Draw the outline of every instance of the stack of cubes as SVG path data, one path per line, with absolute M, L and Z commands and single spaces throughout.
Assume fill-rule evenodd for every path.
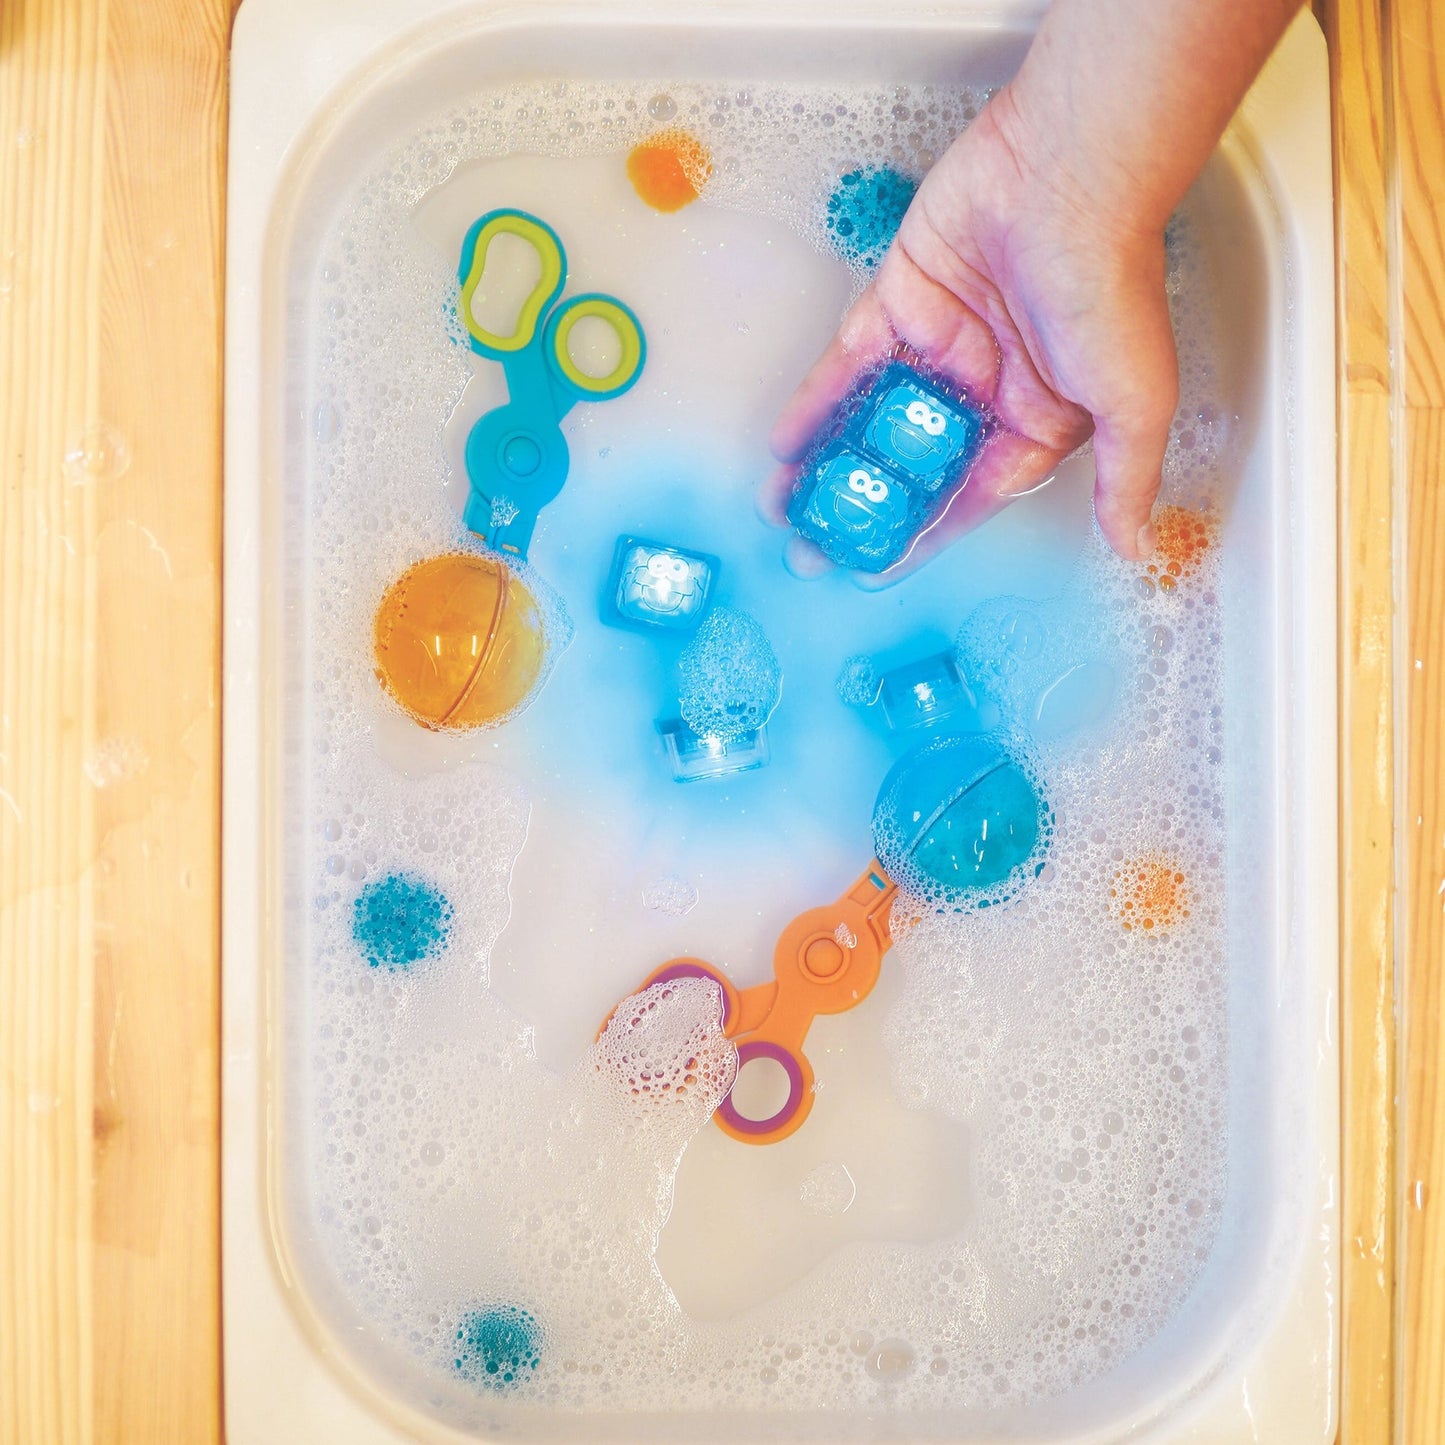
M 844 567 L 876 574 L 897 563 L 963 479 L 981 452 L 990 429 L 988 414 L 902 361 L 892 361 L 841 417 L 805 462 L 787 517 L 800 535 L 814 542 L 830 559 Z
M 713 603 L 720 563 L 714 555 L 632 536 L 622 536 L 617 543 L 602 608 L 602 620 L 610 625 L 644 633 L 684 636 L 694 632 Z M 764 766 L 770 760 L 765 729 L 760 727 L 728 738 L 698 735 L 680 716 L 661 719 L 656 725 L 674 780 L 682 782 L 719 777 Z

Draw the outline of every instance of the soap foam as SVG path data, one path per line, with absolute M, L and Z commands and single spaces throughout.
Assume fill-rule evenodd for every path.
M 760 87 L 529 85 L 484 92 L 384 155 L 329 237 L 316 293 L 322 346 L 314 362 L 307 509 L 291 544 L 305 548 L 309 804 L 293 849 L 310 882 L 308 947 L 287 986 L 306 1003 L 308 1079 L 298 1095 L 313 1212 L 351 1308 L 408 1372 L 413 1397 L 463 1426 L 523 1399 L 574 1409 L 979 1410 L 1046 1398 L 1099 1375 L 1156 1336 L 1186 1295 L 1217 1229 L 1227 1162 L 1221 1103 L 1226 1054 L 1217 559 L 1169 594 L 1093 543 L 1066 598 L 1028 607 L 1044 638 L 1035 652 L 982 647 L 1003 621 L 992 608 L 962 626 L 966 673 L 996 695 L 1004 741 L 1027 751 L 1055 815 L 1045 867 L 1006 907 L 897 917 L 890 965 L 905 981 L 886 1028 L 897 1088 L 905 1101 L 968 1120 L 978 1143 L 979 1216 L 965 1235 L 926 1245 L 852 1244 L 766 1306 L 719 1324 L 689 1320 L 653 1264 L 681 1154 L 729 1087 L 736 1059 L 719 1031 L 716 987 L 687 980 L 625 1003 L 589 1054 L 560 1080 L 536 1063 L 528 1030 L 488 989 L 488 957 L 509 913 L 508 878 L 529 826 L 526 789 L 504 772 L 477 763 L 429 776 L 399 776 L 378 763 L 370 740 L 382 702 L 363 646 L 382 588 L 416 559 L 467 543 L 451 502 L 441 428 L 472 373 L 454 313 L 455 274 L 410 225 L 410 209 L 463 162 L 510 153 L 618 156 L 664 122 L 696 133 L 715 161 L 700 202 L 774 217 L 828 252 L 828 198 L 840 173 L 876 163 L 917 178 L 987 99 L 980 90 Z M 1230 460 L 1234 420 L 1218 408 L 1207 280 L 1185 223 L 1170 231 L 1170 284 L 1184 389 L 1166 460 L 1166 494 L 1191 507 L 1208 500 Z M 451 902 L 446 938 L 422 969 L 369 969 L 349 927 L 362 888 L 387 872 L 420 874 Z M 1134 859 L 1166 853 L 1187 875 L 1190 926 L 1163 936 L 1122 928 L 1106 902 L 1112 882 Z M 521 1311 L 537 1326 L 537 1362 L 501 1397 L 458 1368 L 458 1334 L 485 1310 Z M 1117 712 L 1107 728 L 1035 736 L 1039 691 L 1077 659 L 1103 657 L 1116 673 Z M 546 609 L 555 657 L 571 624 L 541 578 L 521 569 Z M 809 1185 L 809 1208 L 838 1209 L 846 1191 L 831 1175 Z M 842 681 L 856 703 L 874 686 L 859 669 Z M 658 888 L 647 906 L 672 912 L 675 891 Z
M 706 617 L 680 659 L 681 686 L 679 704 L 684 721 L 697 735 L 729 742 L 763 726 L 781 699 L 782 669 L 765 632 L 755 618 L 733 608 L 717 607 Z

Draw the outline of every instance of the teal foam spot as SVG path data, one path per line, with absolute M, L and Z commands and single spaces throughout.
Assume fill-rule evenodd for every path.
M 462 1319 L 455 1336 L 456 1348 L 455 1368 L 465 1379 L 492 1389 L 503 1390 L 515 1386 L 540 1363 L 541 1331 L 535 1316 L 518 1306 L 503 1305 L 470 1313 Z
M 414 874 L 392 873 L 364 885 L 353 906 L 353 935 L 359 949 L 372 967 L 406 968 L 435 954 L 444 944 L 450 932 L 453 913 L 449 900 L 433 885 Z
M 891 243 L 917 190 L 917 183 L 888 165 L 852 170 L 841 176 L 827 202 L 826 225 L 835 254 L 849 264 L 871 270 L 879 264 Z
M 880 791 L 874 814 L 874 838 L 878 859 L 903 890 L 935 905 L 983 907 L 1006 900 L 1041 869 L 1053 821 L 1033 777 L 1023 761 L 994 739 L 976 734 L 939 738 L 911 751 L 889 772 Z

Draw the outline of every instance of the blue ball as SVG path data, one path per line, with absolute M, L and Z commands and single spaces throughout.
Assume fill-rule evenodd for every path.
M 938 738 L 911 751 L 886 775 L 874 811 L 874 842 L 879 860 L 900 888 L 925 902 L 941 906 L 986 906 L 1006 900 L 1041 870 L 1053 819 L 1026 763 L 989 735 L 970 734 Z

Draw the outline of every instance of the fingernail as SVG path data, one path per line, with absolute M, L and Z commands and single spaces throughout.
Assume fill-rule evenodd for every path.
M 1157 546 L 1157 530 L 1152 520 L 1139 529 L 1136 538 L 1136 549 L 1141 559 L 1146 558 L 1153 554 Z

